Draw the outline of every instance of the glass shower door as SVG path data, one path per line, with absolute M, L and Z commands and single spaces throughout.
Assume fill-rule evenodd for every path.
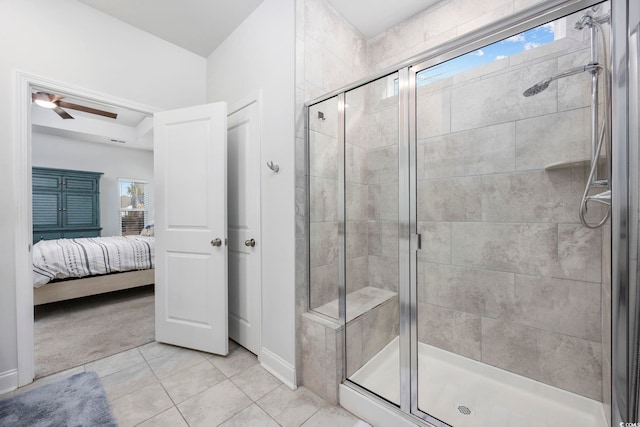
M 417 330 L 417 409 L 453 426 L 592 425 L 603 399 L 603 364 L 608 363 L 602 343 L 609 339 L 602 327 L 609 283 L 602 270 L 602 228 L 590 229 L 581 224 L 578 213 L 589 170 L 591 151 L 591 75 L 584 67 L 593 60 L 589 28 L 578 30 L 574 24 L 586 15 L 583 11 L 524 32 L 435 66 L 419 65 L 411 69 L 415 101 L 416 227 L 423 245 L 417 252 L 417 283 L 415 311 Z M 605 211 L 589 207 L 588 220 L 596 223 Z M 594 17 L 606 16 L 608 6 L 587 12 Z
M 399 310 L 398 297 L 399 271 L 398 246 L 398 73 L 394 73 L 346 92 L 344 96 L 345 166 L 346 319 L 346 339 L 345 358 L 346 378 L 394 404 L 399 405 L 400 394 L 399 363 Z

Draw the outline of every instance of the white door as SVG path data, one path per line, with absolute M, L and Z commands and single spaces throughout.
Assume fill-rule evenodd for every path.
M 228 171 L 229 197 L 228 201 L 229 241 L 229 334 L 231 338 L 255 354 L 259 354 L 260 346 L 261 303 L 260 266 L 260 244 L 259 236 L 260 228 L 260 143 L 258 106 L 255 101 L 228 115 Z
M 228 354 L 227 267 L 227 205 L 226 201 L 227 159 L 226 144 L 227 140 L 226 103 L 217 103 L 158 113 L 154 117 L 154 170 L 156 190 L 155 234 L 156 238 L 155 307 L 157 341 L 223 355 Z

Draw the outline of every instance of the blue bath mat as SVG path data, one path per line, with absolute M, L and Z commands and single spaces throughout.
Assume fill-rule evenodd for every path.
M 117 423 L 113 415 L 99 377 L 95 372 L 84 372 L 57 381 L 0 401 L 0 426 L 4 427 L 15 426 L 43 427 L 64 426 L 111 426 L 116 427 Z

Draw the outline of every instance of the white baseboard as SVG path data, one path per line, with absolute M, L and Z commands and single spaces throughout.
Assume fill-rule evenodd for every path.
M 262 367 L 281 381 L 294 391 L 297 387 L 296 374 L 294 366 L 289 363 L 267 349 L 263 347 L 261 350 L 261 355 L 260 360 Z
M 8 393 L 17 389 L 18 385 L 18 372 L 16 368 L 12 370 L 0 373 L 0 394 Z

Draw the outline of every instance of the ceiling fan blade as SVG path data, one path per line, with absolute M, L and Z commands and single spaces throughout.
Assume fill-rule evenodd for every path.
M 65 96 L 54 94 L 48 94 L 49 98 L 50 101 L 56 103 L 61 100 Z
M 57 107 L 53 109 L 61 118 L 66 119 L 74 119 L 74 117 L 73 117 L 60 107 Z
M 60 107 L 71 109 L 88 113 L 99 115 L 110 118 L 115 119 L 117 118 L 117 114 L 109 112 L 88 107 L 59 100 L 55 103 Z

